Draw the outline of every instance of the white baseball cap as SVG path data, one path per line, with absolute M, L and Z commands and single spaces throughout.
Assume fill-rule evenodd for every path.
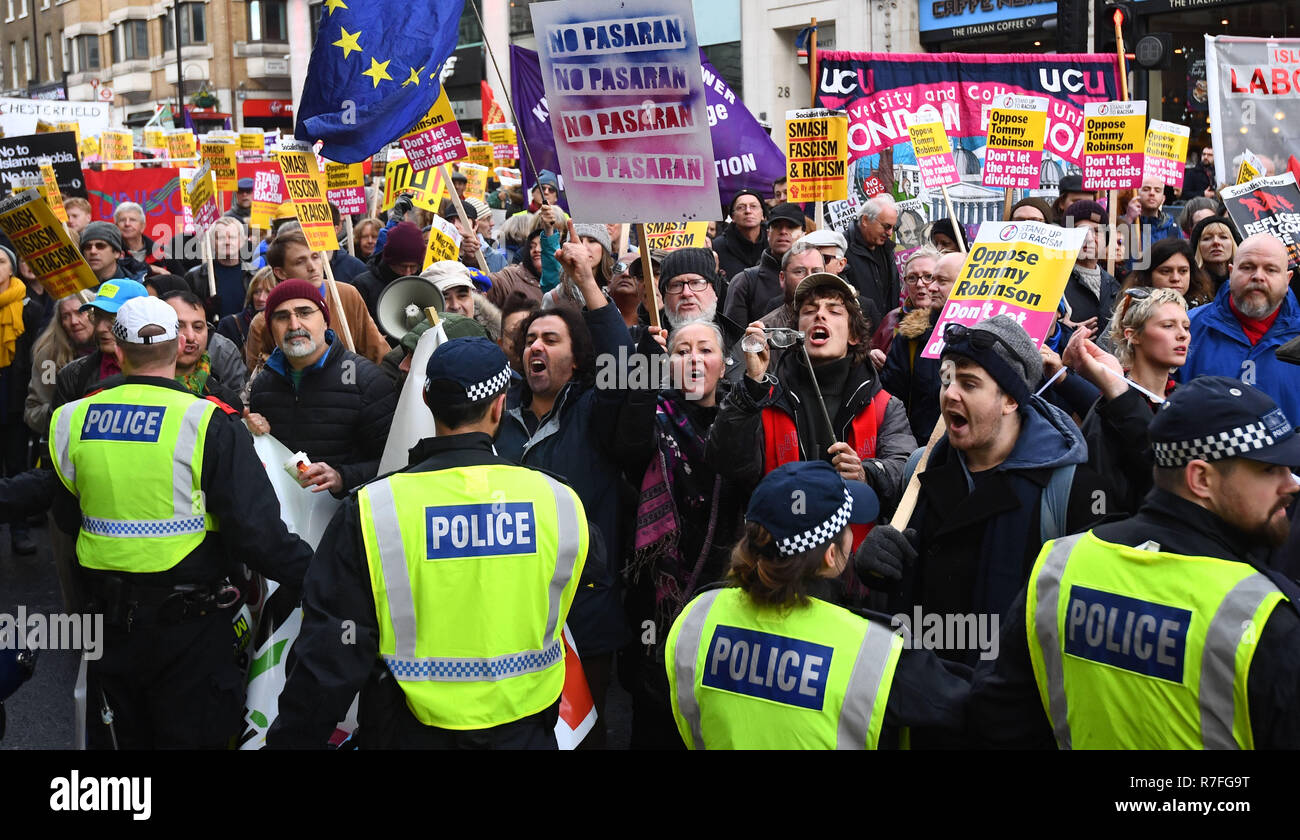
M 136 297 L 125 301 L 118 310 L 112 330 L 114 337 L 120 342 L 144 345 L 160 343 L 178 338 L 178 316 L 176 310 L 169 304 L 155 297 Z
M 827 228 L 822 228 L 806 234 L 801 239 L 809 246 L 818 248 L 825 247 L 837 247 L 842 257 L 847 250 L 847 242 L 844 236 L 838 232 Z

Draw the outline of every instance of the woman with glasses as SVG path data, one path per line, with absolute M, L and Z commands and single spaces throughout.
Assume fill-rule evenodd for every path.
M 1206 273 L 1213 295 L 1227 281 L 1236 255 L 1237 236 L 1230 220 L 1224 216 L 1213 216 L 1199 220 L 1194 227 L 1189 240 L 1195 252 L 1195 263 Z
M 884 388 L 902 401 L 914 436 L 920 444 L 926 442 L 939 417 L 940 368 L 938 360 L 925 358 L 921 355 L 964 260 L 964 255 L 957 253 L 939 255 L 931 249 L 935 256 L 928 261 L 932 267 L 929 273 L 919 273 L 910 261 L 905 271 L 905 288 L 917 305 L 902 318 L 894 340 L 881 367 L 880 379 Z
M 1185 363 L 1190 346 L 1190 322 L 1185 299 L 1175 289 L 1130 288 L 1123 294 L 1111 322 L 1110 337 L 1115 353 L 1107 353 L 1094 343 L 1085 329 L 1078 332 L 1065 350 L 1065 362 L 1100 389 L 1101 395 L 1081 424 L 1089 451 L 1089 465 L 1095 470 L 1110 477 L 1115 488 L 1114 510 L 1108 507 L 1107 512 L 1134 512 L 1152 485 L 1152 464 L 1144 453 L 1148 446 L 1147 429 L 1155 412 L 1175 386 L 1170 374 Z
M 900 306 L 888 312 L 873 335 L 871 343 L 872 351 L 871 358 L 878 368 L 882 367 L 900 323 L 907 314 L 918 309 L 929 309 L 933 290 L 932 279 L 935 265 L 941 254 L 939 250 L 928 244 L 916 249 L 907 258 L 903 267 L 903 300 Z
M 1215 296 L 1206 273 L 1196 264 L 1192 245 L 1188 241 L 1177 238 L 1159 240 L 1149 249 L 1149 268 L 1136 268 L 1125 282 L 1125 288 L 1145 287 L 1171 289 L 1177 292 L 1185 299 L 1188 309 L 1211 302 Z

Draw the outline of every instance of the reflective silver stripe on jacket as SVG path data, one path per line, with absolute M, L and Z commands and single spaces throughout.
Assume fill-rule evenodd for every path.
M 63 406 L 54 429 L 54 442 L 59 464 L 59 470 L 65 480 L 75 485 L 76 477 L 75 466 L 71 460 L 69 450 L 71 435 L 71 421 L 76 403 L 68 403 Z
M 193 470 L 194 454 L 202 421 L 209 408 L 215 411 L 215 406 L 205 399 L 198 399 L 187 407 L 183 415 L 177 439 L 173 462 L 173 487 L 175 514 L 176 519 L 192 517 L 205 512 L 201 509 L 195 510 L 197 483 Z
M 1252 626 L 1253 619 L 1263 601 L 1278 588 L 1265 575 L 1253 573 L 1238 583 L 1228 594 L 1220 605 L 1209 626 L 1203 650 L 1199 689 L 1202 741 L 1204 749 L 1240 749 L 1234 736 L 1236 657 L 1243 635 L 1249 630 L 1257 635 L 1263 628 Z
M 1078 534 L 1055 541 L 1052 549 L 1039 570 L 1036 581 L 1037 605 L 1034 618 L 1034 626 L 1043 660 L 1048 695 L 1049 713 L 1059 749 L 1071 749 L 1071 739 L 1063 673 L 1063 649 L 1059 632 L 1058 615 L 1060 584 L 1069 556 L 1083 534 Z
M 394 654 L 382 657 L 398 680 L 467 681 L 492 681 L 547 669 L 563 658 L 563 643 L 558 634 L 562 621 L 563 593 L 573 576 L 581 546 L 580 525 L 575 499 L 567 487 L 543 475 L 552 491 L 557 512 L 557 543 L 556 566 L 548 586 L 548 606 L 544 648 L 484 658 L 416 657 L 417 626 L 404 545 L 390 479 L 368 485 L 372 519 L 394 637 Z
M 840 750 L 863 750 L 867 748 L 867 741 L 871 728 L 873 712 L 883 676 L 890 659 L 894 635 L 883 628 L 874 625 L 869 627 L 858 653 L 846 691 L 838 722 L 836 748 Z
M 696 673 L 702 633 L 708 614 L 716 599 L 723 590 L 716 589 L 704 593 L 698 599 L 698 603 L 679 619 L 682 623 L 675 650 L 674 665 L 677 677 L 676 692 L 680 714 L 689 723 L 694 749 L 704 750 L 701 722 L 701 713 L 695 691 Z

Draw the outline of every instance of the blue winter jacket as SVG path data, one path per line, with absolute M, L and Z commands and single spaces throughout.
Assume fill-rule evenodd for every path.
M 1190 310 L 1190 346 L 1186 364 L 1176 374 L 1177 381 L 1184 382 L 1201 375 L 1216 375 L 1237 378 L 1260 389 L 1274 399 L 1293 423 L 1300 419 L 1300 373 L 1295 366 L 1277 359 L 1275 351 L 1281 345 L 1300 334 L 1300 306 L 1293 292 L 1288 290 L 1277 317 L 1269 331 L 1253 347 L 1229 305 L 1230 286 L 1225 282 L 1213 302 Z

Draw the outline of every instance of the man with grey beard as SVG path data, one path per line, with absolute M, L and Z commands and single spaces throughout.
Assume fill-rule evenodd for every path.
M 669 253 L 659 267 L 658 283 L 662 305 L 662 321 L 671 330 L 689 322 L 702 320 L 716 323 L 729 344 L 739 340 L 745 329 L 718 311 L 718 295 L 715 282 L 718 277 L 714 252 L 706 248 L 682 248 Z
M 300 483 L 316 492 L 328 490 L 338 497 L 376 476 L 398 397 L 390 378 L 368 360 L 346 349 L 333 331 L 327 328 L 329 310 L 317 287 L 306 280 L 284 280 L 271 291 L 264 309 L 276 347 L 262 372 L 252 383 L 246 420 L 253 434 L 271 434 L 292 451 L 303 451 L 312 462 L 300 475 Z
M 1228 281 L 1222 285 L 1214 301 L 1190 311 L 1191 337 L 1186 362 L 1176 376 L 1182 382 L 1189 382 L 1197 376 L 1214 375 L 1233 377 L 1258 388 L 1276 401 L 1289 418 L 1300 417 L 1300 380 L 1293 367 L 1277 358 L 1274 351 L 1300 334 L 1300 305 L 1289 287 L 1288 251 L 1283 243 L 1270 234 L 1257 234 L 1246 239 L 1239 245 Z

